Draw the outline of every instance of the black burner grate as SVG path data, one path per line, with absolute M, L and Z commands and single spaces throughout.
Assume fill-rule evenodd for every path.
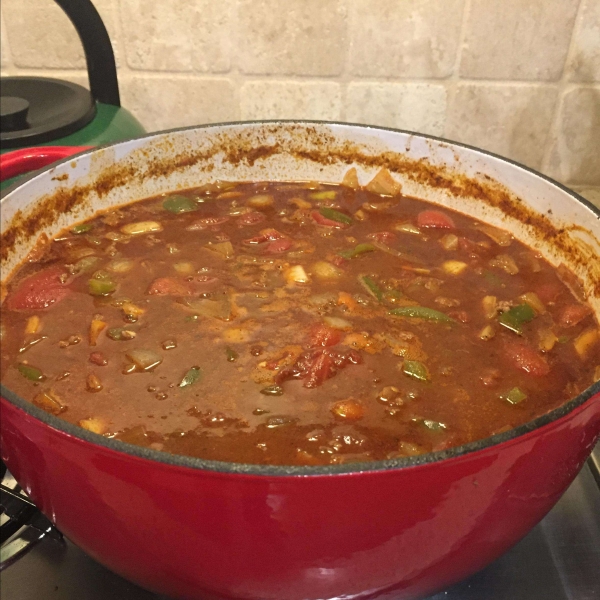
M 13 563 L 30 550 L 38 542 L 46 536 L 62 543 L 62 535 L 37 508 L 26 495 L 9 472 L 5 464 L 0 461 L 0 510 L 0 571 Z

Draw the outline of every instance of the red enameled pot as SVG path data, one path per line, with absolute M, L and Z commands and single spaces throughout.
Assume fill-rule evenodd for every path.
M 466 446 L 412 458 L 325 467 L 266 467 L 203 461 L 136 447 L 80 429 L 44 412 L 2 387 L 1 456 L 24 489 L 64 534 L 105 566 L 146 588 L 178 598 L 288 600 L 338 598 L 417 598 L 438 591 L 486 566 L 518 541 L 548 512 L 576 476 L 600 435 L 600 386 L 598 382 L 564 406 L 518 428 Z M 351 165 L 356 167 L 363 183 L 383 165 L 390 169 L 407 194 L 427 198 L 507 229 L 543 253 L 553 264 L 567 263 L 582 279 L 596 314 L 600 314 L 600 213 L 583 199 L 558 184 L 519 165 L 475 149 L 411 133 L 340 124 L 296 122 L 267 122 L 217 125 L 166 132 L 81 153 L 19 183 L 3 197 L 1 214 L 3 278 L 23 259 L 40 234 L 50 234 L 101 209 L 172 190 L 200 185 L 215 180 L 316 180 L 338 183 Z

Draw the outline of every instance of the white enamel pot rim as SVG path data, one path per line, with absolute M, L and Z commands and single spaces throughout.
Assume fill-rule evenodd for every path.
M 85 151 L 26 177 L 4 192 L 0 212 L 2 238 L 15 222 L 41 213 L 39 207 L 60 197 L 80 198 L 69 213 L 46 219 L 36 233 L 52 236 L 69 224 L 91 217 L 96 211 L 166 192 L 199 186 L 213 181 L 312 180 L 338 184 L 351 166 L 356 167 L 361 184 L 365 184 L 383 166 L 387 166 L 408 195 L 427 199 L 510 231 L 521 240 L 540 251 L 555 266 L 564 261 L 582 279 L 596 314 L 600 316 L 600 210 L 577 194 L 552 179 L 505 158 L 462 144 L 411 132 L 350 124 L 308 121 L 261 121 L 219 124 L 182 128 L 149 135 Z M 49 426 L 76 438 L 133 456 L 181 467 L 254 475 L 320 475 L 386 470 L 435 463 L 483 450 L 495 445 L 518 443 L 517 439 L 539 428 L 556 424 L 600 392 L 600 381 L 559 408 L 509 431 L 458 447 L 418 456 L 354 464 L 308 467 L 244 465 L 177 456 L 108 439 L 71 424 L 41 410 L 1 385 L 2 397 Z M 3 251 L 2 272 L 4 278 L 24 259 L 36 238 L 16 240 L 7 256 Z M 484 189 L 499 200 L 494 206 L 468 193 L 471 188 Z M 557 249 L 546 232 L 553 232 L 550 237 L 578 251 Z M 536 219 L 551 226 L 537 228 Z M 510 204 L 509 214 L 503 209 Z

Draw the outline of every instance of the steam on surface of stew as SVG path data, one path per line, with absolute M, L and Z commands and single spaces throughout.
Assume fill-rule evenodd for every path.
M 591 309 L 585 302 L 577 279 L 566 269 L 554 269 L 534 251 L 500 230 L 402 194 L 384 171 L 364 189 L 349 185 L 259 183 L 219 184 L 141 201 L 78 225 L 38 248 L 11 281 L 3 306 L 1 374 L 5 386 L 49 412 L 101 435 L 178 454 L 243 463 L 308 465 L 366 461 L 421 454 L 467 443 L 513 428 L 561 405 L 599 379 L 600 333 Z

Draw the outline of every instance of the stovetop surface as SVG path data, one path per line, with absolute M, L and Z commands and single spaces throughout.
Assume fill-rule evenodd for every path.
M 592 458 L 551 512 L 520 542 L 507 553 L 492 564 L 469 579 L 431 597 L 430 600 L 600 600 L 600 474 L 597 448 L 595 465 Z M 60 542 L 50 539 L 44 539 L 28 553 L 0 574 L 1 600 L 168 600 L 163 596 L 152 594 L 126 581 L 102 567 L 69 541 Z

